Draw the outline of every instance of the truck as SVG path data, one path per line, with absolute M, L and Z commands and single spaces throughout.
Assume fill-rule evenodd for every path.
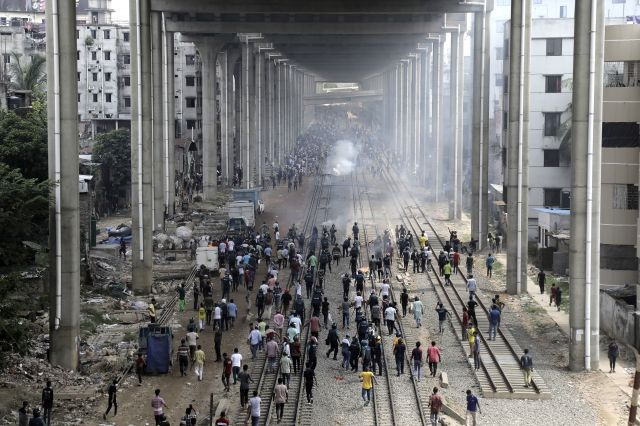
M 227 222 L 227 236 L 236 239 L 243 239 L 249 236 L 249 229 L 255 225 L 255 216 L 254 203 L 250 201 L 233 201 L 228 204 L 227 209 L 229 218 Z
M 206 266 L 208 270 L 213 271 L 218 271 L 219 269 L 218 246 L 211 247 L 207 246 L 205 247 L 198 247 L 196 250 L 196 261 L 198 269 L 202 265 Z

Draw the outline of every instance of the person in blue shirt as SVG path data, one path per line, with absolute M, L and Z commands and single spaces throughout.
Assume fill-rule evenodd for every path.
M 495 259 L 492 255 L 490 252 L 486 260 L 487 274 L 487 275 L 490 279 L 492 277 L 492 273 L 493 265 L 495 261 Z
M 477 424 L 476 415 L 478 413 L 482 414 L 478 398 L 474 395 L 471 390 L 466 390 L 467 400 L 466 424 L 476 426 Z
M 496 305 L 492 305 L 489 315 L 490 324 L 489 327 L 489 340 L 496 340 L 496 334 L 500 321 L 501 312 Z

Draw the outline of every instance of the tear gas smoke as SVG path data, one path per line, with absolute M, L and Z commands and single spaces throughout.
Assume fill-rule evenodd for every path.
M 333 150 L 327 159 L 327 168 L 326 173 L 338 176 L 346 175 L 352 172 L 355 166 L 360 151 L 360 147 L 351 141 L 347 140 L 338 140 L 334 146 Z

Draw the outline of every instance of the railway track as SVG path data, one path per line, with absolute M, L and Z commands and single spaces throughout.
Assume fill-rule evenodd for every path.
M 524 387 L 524 380 L 519 364 L 519 358 L 523 352 L 509 331 L 498 327 L 495 340 L 489 340 L 488 336 L 489 322 L 488 317 L 489 311 L 487 303 L 483 301 L 483 296 L 476 293 L 476 300 L 481 311 L 476 313 L 478 336 L 482 344 L 481 348 L 480 369 L 474 371 L 484 397 L 531 399 L 551 399 L 551 392 L 537 372 L 533 372 L 532 387 Z M 435 255 L 445 246 L 437 230 L 404 183 L 400 183 L 387 171 L 383 171 L 383 178 L 395 199 L 403 222 L 417 237 L 422 231 L 431 230 L 430 245 Z M 456 335 L 466 353 L 468 345 L 462 338 L 461 328 L 462 324 L 462 308 L 466 303 L 466 290 L 467 278 L 462 274 L 452 275 L 451 280 L 454 285 L 446 286 L 439 274 L 432 270 L 427 275 L 439 299 L 456 318 L 458 327 L 454 327 Z M 409 194 L 408 199 L 399 194 Z
M 405 359 L 410 381 L 411 397 L 403 397 L 407 387 L 406 380 L 404 375 L 396 377 L 390 372 L 390 368 L 395 367 L 395 356 L 389 348 L 392 344 L 393 336 L 389 336 L 380 329 L 377 334 L 381 336 L 382 344 L 382 354 L 383 384 L 374 386 L 373 397 L 373 404 L 375 424 L 380 425 L 410 424 L 415 425 L 426 425 L 430 423 L 425 415 L 426 411 L 420 393 L 417 380 L 414 376 L 407 354 Z M 363 232 L 365 257 L 368 263 L 370 257 L 369 246 L 371 244 L 370 235 L 380 236 L 373 214 L 374 210 L 368 190 L 361 191 L 357 173 L 352 173 L 354 212 L 360 215 L 360 221 Z M 409 340 L 415 345 L 416 339 L 412 331 L 404 327 L 402 318 L 398 316 L 399 320 L 397 324 L 409 351 Z M 365 213 L 363 198 L 366 198 L 369 214 Z M 397 301 L 391 287 L 390 296 L 392 302 Z M 368 310 L 365 306 L 364 311 L 366 316 Z M 377 271 L 369 271 L 371 275 Z
M 267 425 L 275 423 L 275 406 L 272 397 L 277 381 L 280 376 L 279 357 L 276 359 L 276 370 L 268 373 L 268 360 L 264 351 L 259 351 L 255 361 L 252 365 L 251 373 L 252 377 L 258 377 L 256 384 L 249 392 L 257 390 L 261 400 L 261 410 L 260 425 Z M 303 381 L 302 372 L 296 374 L 291 373 L 289 390 L 290 394 L 288 401 L 285 405 L 282 423 L 289 425 L 310 423 L 311 415 L 311 408 L 301 402 L 303 395 Z M 303 225 L 302 230 L 305 235 L 310 234 L 313 227 L 317 222 L 318 211 L 322 209 L 321 205 L 323 199 L 327 205 L 331 194 L 331 185 L 325 185 L 327 176 L 322 176 L 316 180 Z M 306 360 L 306 352 L 307 344 L 310 334 L 308 326 L 300 332 L 300 340 L 302 353 L 301 364 L 303 371 Z M 303 259 L 315 247 L 305 243 Z M 293 291 L 293 277 L 290 273 L 287 282 L 287 288 Z M 249 420 L 247 412 L 241 412 L 241 423 Z M 308 306 L 306 319 L 310 317 L 311 307 Z

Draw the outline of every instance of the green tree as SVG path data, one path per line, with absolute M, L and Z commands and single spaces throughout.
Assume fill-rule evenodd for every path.
M 24 245 L 22 241 L 34 241 L 45 244 L 48 234 L 49 188 L 48 182 L 25 178 L 18 169 L 13 168 L 0 162 L 0 228 L 2 232 L 2 238 L 0 238 L 0 265 L 10 265 L 21 264 L 30 260 L 33 254 L 31 250 Z
M 46 58 L 41 55 L 31 55 L 31 59 L 29 63 L 24 65 L 21 60 L 21 55 L 14 51 L 12 54 L 13 59 L 10 65 L 10 70 L 11 78 L 10 87 L 16 90 L 29 90 L 33 93 L 36 94 L 44 91 L 46 84 Z
M 101 164 L 99 184 L 105 192 L 106 198 L 112 207 L 116 205 L 120 188 L 131 185 L 131 143 L 129 130 L 125 129 L 121 129 L 98 135 L 97 140 L 93 148 L 93 161 Z
M 20 170 L 22 175 L 27 178 L 34 178 L 40 181 L 48 179 L 48 157 L 46 107 L 36 102 L 31 112 L 24 116 L 18 115 L 11 111 L 0 112 L 0 162 L 4 163 L 11 168 Z

